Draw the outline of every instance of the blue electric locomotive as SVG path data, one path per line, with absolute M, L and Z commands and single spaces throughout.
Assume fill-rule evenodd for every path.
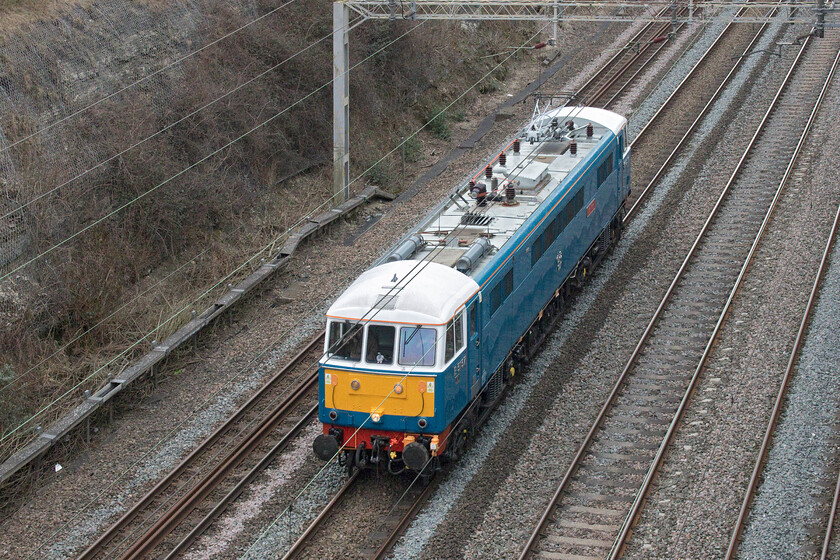
M 580 284 L 620 234 L 630 183 L 630 151 L 626 144 L 626 119 L 615 113 L 592 107 L 566 107 L 543 110 L 538 107 L 526 129 L 468 183 L 461 185 L 337 299 L 327 313 L 325 352 L 319 366 L 319 416 L 324 431 L 313 443 L 314 452 L 325 461 L 337 457 L 351 470 L 377 464 L 395 474 L 408 469 L 426 474 L 438 467 L 440 457 L 458 457 L 471 431 L 498 402 L 504 386 L 533 352 L 572 288 Z

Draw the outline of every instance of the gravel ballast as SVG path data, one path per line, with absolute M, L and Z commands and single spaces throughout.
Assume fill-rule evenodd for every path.
M 762 482 L 755 497 L 739 550 L 739 557 L 748 560 L 803 557 L 803 547 L 815 544 L 808 529 L 820 536 L 827 504 L 837 478 L 838 446 L 836 440 L 840 420 L 837 413 L 840 408 L 840 328 L 840 245 L 835 242 L 816 306 L 812 313 L 806 339 L 794 370 L 783 413 L 779 421 L 763 473 Z M 810 159 L 813 165 L 808 170 L 805 181 L 824 185 L 823 190 L 835 191 L 840 179 L 835 160 L 827 155 L 821 146 L 836 146 L 840 139 L 831 110 L 827 110 L 811 144 Z M 827 216 L 831 215 L 839 202 L 835 194 L 820 209 L 819 227 L 814 233 L 815 242 L 820 240 L 819 233 L 827 234 Z M 840 106 L 840 88 L 835 86 L 825 105 L 826 109 Z M 814 199 L 806 206 L 809 214 L 819 202 Z
M 65 463 L 60 473 L 38 483 L 42 489 L 0 526 L 5 546 L 0 557 L 25 558 L 31 556 L 66 557 L 78 552 L 172 467 L 257 387 L 295 346 L 323 325 L 323 311 L 334 297 L 451 188 L 453 184 L 496 149 L 529 116 L 532 107 L 519 104 L 512 109 L 513 118 L 494 126 L 469 157 L 451 163 L 439 177 L 397 206 L 377 202 L 360 211 L 357 219 L 336 224 L 324 237 L 299 249 L 293 266 L 234 311 L 229 325 L 222 321 L 202 337 L 197 355 L 171 367 L 179 374 L 165 379 L 148 397 L 126 402 L 118 408 L 114 424 L 101 431 L 88 451 Z M 464 122 L 453 124 L 453 144 L 470 133 L 483 117 L 533 76 L 533 66 L 512 71 L 495 96 L 479 96 Z M 366 218 L 380 213 L 385 216 L 352 246 L 342 244 Z M 591 33 L 568 52 L 600 43 L 599 52 L 614 35 Z M 309 478 L 309 470 L 304 467 L 292 475 L 292 483 L 280 486 L 279 496 L 290 486 L 302 487 Z M 432 161 L 448 147 L 442 140 L 421 146 Z M 580 57 L 562 68 L 561 77 L 566 80 L 580 68 Z M 302 465 L 314 465 L 308 446 L 301 446 L 297 452 L 306 455 Z M 257 366 L 249 363 L 267 351 L 272 360 Z M 253 539 L 262 529 L 246 522 Z M 409 171 L 418 175 L 424 168 L 414 165 Z M 325 489 L 333 488 L 332 480 L 324 480 Z M 183 421 L 174 438 L 169 433 Z M 279 505 L 267 515 L 279 513 Z M 206 400 L 218 390 L 219 396 Z
M 825 159 L 820 156 L 821 146 L 834 144 L 837 135 L 829 130 L 834 117 L 827 109 L 820 118 L 764 236 L 741 290 L 724 325 L 679 428 L 667 452 L 661 472 L 656 479 L 626 550 L 626 558 L 675 557 L 698 558 L 720 558 L 725 554 L 746 487 L 801 318 L 829 226 L 840 198 L 832 186 L 831 175 L 811 168 Z M 794 513 L 777 508 L 775 522 L 801 527 L 801 519 L 808 516 L 807 509 Z M 756 557 L 801 557 L 802 549 L 791 555 L 772 553 L 774 545 L 769 544 Z M 797 487 L 796 476 L 810 478 L 809 471 L 788 471 L 793 478 L 780 484 Z M 780 440 L 783 445 L 804 446 L 809 439 Z M 766 67 L 764 81 L 777 80 L 778 72 Z M 768 184 L 775 189 L 778 178 L 768 176 Z M 787 39 L 800 30 L 792 29 Z
M 735 108 L 750 73 L 761 65 L 756 60 L 735 80 L 699 136 L 685 152 L 673 173 L 663 180 L 603 268 L 597 271 L 595 281 L 588 285 L 532 367 L 482 431 L 478 441 L 414 524 L 393 555 L 398 558 L 425 557 L 506 557 L 518 554 L 591 422 L 692 240 L 722 186 L 720 169 L 734 164 L 738 157 L 723 158 L 704 180 L 693 181 L 689 193 L 671 194 L 681 170 L 691 169 L 708 142 L 703 139 L 713 131 L 719 134 L 725 107 Z M 734 138 L 740 138 L 749 116 L 743 115 L 732 124 Z M 661 86 L 672 91 L 674 84 L 663 81 Z M 689 200 L 692 204 L 679 204 L 678 199 Z M 576 331 L 570 343 L 569 332 Z M 672 75 L 678 83 L 682 76 Z M 617 289 L 622 298 L 615 300 Z M 604 292 L 604 282 L 611 288 Z M 525 449 L 522 442 L 531 440 Z

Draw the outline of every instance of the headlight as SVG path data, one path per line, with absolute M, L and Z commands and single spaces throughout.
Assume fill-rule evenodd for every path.
M 376 413 L 372 413 L 371 417 L 372 421 L 376 423 L 380 422 L 381 418 L 380 414 Z
M 402 394 L 403 390 L 403 386 L 400 384 L 396 384 L 394 387 L 394 393 L 400 395 L 398 394 Z

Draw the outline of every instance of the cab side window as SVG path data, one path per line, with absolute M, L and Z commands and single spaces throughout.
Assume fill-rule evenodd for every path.
M 456 347 L 455 338 L 455 330 L 453 321 L 450 320 L 446 325 L 445 344 L 445 352 L 444 361 L 449 362 L 454 356 Z
M 463 312 L 459 312 L 456 316 L 454 320 L 455 342 L 455 346 L 458 351 L 465 345 Z

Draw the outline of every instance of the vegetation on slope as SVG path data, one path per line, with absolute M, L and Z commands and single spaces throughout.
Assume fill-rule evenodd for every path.
M 332 5 L 328 0 L 299 0 L 258 24 L 249 27 L 180 64 L 7 151 L 15 173 L 0 185 L 0 195 L 19 205 L 62 184 L 93 165 L 124 150 L 129 151 L 28 206 L 20 217 L 30 235 L 24 256 L 5 266 L 3 274 L 127 203 L 127 207 L 0 283 L 0 432 L 4 434 L 57 395 L 98 371 L 80 390 L 94 387 L 133 356 L 129 351 L 108 368 L 101 367 L 144 335 L 161 340 L 201 305 L 192 303 L 218 279 L 331 196 L 332 122 L 331 58 Z M 465 105 L 480 92 L 475 90 L 443 116 L 435 115 L 497 63 L 491 55 L 526 40 L 526 28 L 509 25 L 474 27 L 428 22 L 379 52 L 419 22 L 367 22 L 351 32 L 351 64 L 372 57 L 351 73 L 353 177 L 361 174 L 393 191 L 401 188 L 398 157 L 376 161 L 425 122 L 432 121 L 420 137 L 449 138 L 449 122 L 462 116 Z M 184 13 L 198 8 L 183 1 L 170 29 L 163 25 L 150 40 L 140 28 L 130 40 L 95 26 L 97 6 L 123 4 L 123 0 L 104 0 L 98 3 L 70 4 L 44 18 L 34 14 L 8 34 L 19 52 L 35 50 L 44 66 L 38 74 L 12 58 L 9 48 L 0 47 L 0 81 L 19 94 L 0 114 L 0 130 L 10 144 L 57 120 L 43 115 L 67 113 L 112 92 L 171 59 L 155 59 L 155 44 L 178 44 L 184 53 L 208 42 L 210 38 L 184 30 Z M 275 7 L 277 3 L 206 0 L 200 5 L 203 27 L 219 38 Z M 82 46 L 89 39 L 109 39 L 110 57 L 123 58 L 121 79 L 101 80 L 80 99 L 72 99 L 68 85 L 83 78 L 86 66 L 97 76 L 99 60 L 85 60 Z M 282 63 L 280 67 L 196 114 L 192 113 L 242 83 Z M 153 2 L 129 8 L 148 11 L 165 20 L 176 8 Z M 277 114 L 281 115 L 205 161 L 201 159 Z M 412 139 L 405 150 L 409 161 L 422 158 L 419 139 Z M 480 86 L 487 93 L 506 77 L 501 69 Z M 134 149 L 130 147 L 181 118 L 181 122 Z M 0 457 L 16 445 L 13 437 L 0 445 Z M 53 33 L 57 42 L 45 44 L 33 38 Z M 147 190 L 166 182 L 146 197 Z

